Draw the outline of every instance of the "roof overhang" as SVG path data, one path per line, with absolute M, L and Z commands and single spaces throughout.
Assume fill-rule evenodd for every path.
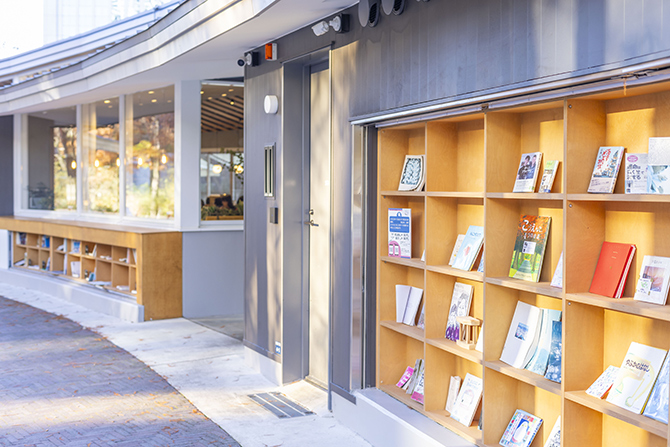
M 172 84 L 178 81 L 238 77 L 243 76 L 243 68 L 237 65 L 237 61 L 246 52 L 348 7 L 357 2 L 351 0 L 188 0 L 145 31 L 69 67 L 0 90 L 0 115 L 31 112 L 95 101 L 104 98 Z

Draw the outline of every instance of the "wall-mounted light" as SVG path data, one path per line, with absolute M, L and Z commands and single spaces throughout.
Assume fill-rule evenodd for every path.
M 324 35 L 331 28 L 337 33 L 345 33 L 349 31 L 349 14 L 338 14 L 329 21 L 321 21 L 311 27 L 315 35 L 318 36 Z
M 276 114 L 278 111 L 278 97 L 275 95 L 266 95 L 264 101 L 264 110 L 266 114 Z

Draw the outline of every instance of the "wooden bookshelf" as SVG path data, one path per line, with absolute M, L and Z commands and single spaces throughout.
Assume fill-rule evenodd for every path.
M 377 285 L 377 387 L 479 446 L 496 446 L 515 409 L 523 409 L 545 420 L 532 446 L 543 446 L 559 414 L 562 418 L 563 446 L 604 447 L 626 445 L 645 447 L 670 446 L 668 425 L 629 412 L 583 392 L 610 365 L 620 366 L 631 341 L 670 350 L 670 306 L 659 306 L 632 300 L 644 255 L 670 256 L 670 195 L 624 194 L 624 169 L 623 165 L 613 194 L 590 194 L 586 192 L 599 146 L 624 146 L 629 153 L 647 152 L 649 137 L 670 137 L 670 84 L 652 89 L 635 89 L 590 97 L 568 98 L 558 101 L 380 129 L 378 134 Z M 562 383 L 554 383 L 537 374 L 511 367 L 498 360 L 518 301 L 562 311 L 563 331 Z M 539 283 L 532 283 L 507 277 L 519 219 L 522 214 L 550 216 L 552 220 Z M 637 250 L 622 299 L 612 299 L 588 293 L 603 241 L 636 244 Z M 484 321 L 483 352 L 463 349 L 444 337 L 453 286 L 457 280 L 474 286 L 471 315 Z M 450 376 L 470 373 L 483 378 L 483 431 L 477 429 L 478 414 L 470 428 L 453 421 L 444 409 Z M 560 167 L 551 193 L 511 193 L 522 153 L 542 151 L 544 160 L 560 160 Z M 484 273 L 477 272 L 478 259 L 472 271 L 466 272 L 447 266 L 457 235 L 465 233 L 469 225 L 485 226 Z M 387 257 L 387 208 L 412 208 L 412 259 L 402 260 Z M 423 289 L 426 313 L 425 330 L 395 323 L 395 284 L 406 284 Z M 426 156 L 426 183 L 424 191 L 401 193 L 396 191 L 404 159 L 406 154 Z M 425 359 L 425 405 L 416 403 L 394 385 L 408 366 L 413 366 L 417 358 Z M 549 286 L 563 251 L 563 289 Z M 425 262 L 419 261 L 425 249 Z
M 12 231 L 12 267 L 38 274 L 50 275 L 69 280 L 81 285 L 100 288 L 127 298 L 144 306 L 145 320 L 180 317 L 182 311 L 181 280 L 181 234 L 177 232 L 122 226 L 87 226 L 81 223 L 0 217 L 0 228 Z

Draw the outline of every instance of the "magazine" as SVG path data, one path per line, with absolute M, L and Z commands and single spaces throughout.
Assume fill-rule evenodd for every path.
M 411 212 L 411 208 L 388 208 L 388 256 L 406 258 L 411 258 L 412 241 Z
M 470 312 L 471 303 L 473 292 L 473 286 L 459 282 L 455 282 L 453 290 L 451 304 L 448 318 L 445 336 L 448 340 L 459 341 L 459 325 L 456 318 L 460 316 L 468 316 Z
M 505 447 L 529 447 L 538 431 L 543 421 L 542 419 L 522 410 L 517 409 L 504 432 L 499 444 Z
M 647 153 L 642 153 L 630 154 L 631 153 L 625 155 L 625 194 L 644 194 L 648 192 L 647 187 Z
M 425 160 L 423 155 L 406 155 L 404 162 L 398 189 L 400 191 L 422 191 L 425 181 Z
M 669 393 L 670 370 L 669 366 L 670 360 L 670 356 L 667 356 L 662 366 L 655 384 L 643 412 L 644 416 L 646 416 L 663 423 L 668 424 L 669 407 L 668 403 Z
M 551 217 L 524 215 L 519 220 L 516 239 L 509 273 L 509 277 L 535 282 L 539 281 L 541 269 L 551 221 Z
M 605 146 L 599 148 L 596 160 L 588 190 L 589 193 L 613 193 L 624 152 L 624 147 L 619 147 Z
M 644 256 L 640 272 L 640 276 L 637 283 L 634 299 L 660 305 L 665 305 L 667 300 L 670 278 L 670 258 L 666 257 L 650 256 Z
M 550 193 L 554 183 L 557 171 L 560 161 L 558 160 L 546 160 L 543 175 L 540 183 L 539 192 L 542 193 Z
M 534 153 L 530 153 L 522 154 L 513 190 L 513 192 L 534 192 L 539 172 L 541 168 L 542 152 L 536 152 Z
M 483 242 L 484 234 L 483 227 L 472 225 L 469 227 L 465 237 L 459 249 L 455 260 L 452 266 L 457 269 L 468 271 L 471 269 L 476 259 L 480 252 Z

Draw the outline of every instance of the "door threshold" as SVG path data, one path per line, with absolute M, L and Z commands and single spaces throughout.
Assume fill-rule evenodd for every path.
M 326 392 L 328 391 L 328 386 L 324 383 L 321 381 L 311 376 L 305 376 L 304 381 L 311 385 L 316 387 Z

